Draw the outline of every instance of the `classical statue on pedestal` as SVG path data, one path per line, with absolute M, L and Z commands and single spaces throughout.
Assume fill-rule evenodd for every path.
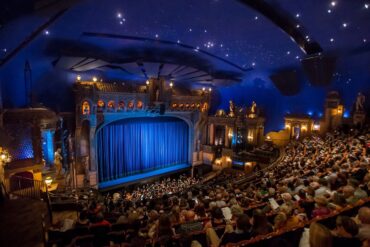
M 256 113 L 256 109 L 257 105 L 255 101 L 253 101 L 252 104 L 251 109 L 251 113 L 255 113 L 254 114 Z
M 61 154 L 61 150 L 59 147 L 56 152 L 54 154 L 54 164 L 56 168 L 56 173 L 57 171 L 56 177 L 57 177 L 61 176 L 62 166 L 62 162 L 63 158 Z
M 250 118 L 256 118 L 257 114 L 257 105 L 255 101 L 253 101 L 251 107 L 248 109 L 250 109 L 248 114 L 247 117 Z
M 228 116 L 230 117 L 234 117 L 235 115 L 235 108 L 234 104 L 232 100 L 230 100 L 229 103 L 229 112 Z
M 364 109 L 365 97 L 360 91 L 357 96 L 356 102 L 355 105 L 355 111 L 358 112 L 363 111 Z

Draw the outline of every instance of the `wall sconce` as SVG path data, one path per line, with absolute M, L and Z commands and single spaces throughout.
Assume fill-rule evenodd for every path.
M 204 86 L 202 89 L 203 93 L 206 89 Z
M 11 162 L 11 156 L 7 150 L 1 147 L 0 148 L 0 164 L 5 165 L 7 163 Z
M 50 177 L 46 177 L 45 182 L 45 183 L 48 187 L 48 189 L 51 185 L 53 181 L 54 180 Z
M 148 80 L 146 80 L 146 85 L 149 85 L 150 83 L 150 81 Z
M 269 136 L 266 137 L 267 140 L 271 140 L 271 137 Z
M 93 76 L 95 77 L 92 78 L 94 82 L 97 82 L 98 78 L 97 80 L 97 77 Z
M 316 131 L 320 130 L 320 124 L 314 124 L 313 127 L 314 130 Z
M 211 86 L 208 90 L 209 90 L 210 93 L 212 90 Z
M 79 75 L 77 75 L 76 79 L 77 81 L 81 81 L 81 76 Z
M 226 157 L 226 161 L 228 162 L 232 162 L 232 159 L 230 157 Z
M 170 88 L 173 88 L 174 84 L 172 81 L 169 83 Z
M 221 159 L 216 159 L 215 162 L 218 166 L 219 165 L 221 164 Z
M 290 123 L 286 123 L 285 125 L 285 129 L 290 129 L 291 127 Z
M 339 105 L 337 111 L 337 112 L 340 116 L 343 112 L 343 106 L 341 105 Z
M 231 138 L 233 137 L 233 132 L 231 128 L 228 133 L 228 137 Z
M 307 131 L 307 125 L 301 125 L 301 131 Z

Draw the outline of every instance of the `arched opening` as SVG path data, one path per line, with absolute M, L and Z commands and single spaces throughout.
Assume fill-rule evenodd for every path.
M 137 103 L 137 107 L 136 105 L 137 109 L 142 109 L 143 107 L 143 103 L 140 99 Z
M 107 106 L 109 111 L 113 111 L 115 108 L 115 102 L 112 100 L 108 102 Z
M 138 174 L 144 174 L 152 171 L 189 164 L 190 154 L 189 126 L 184 120 L 174 117 L 143 117 L 139 118 L 130 118 L 117 121 L 107 124 L 97 131 L 96 138 L 96 144 L 97 158 L 99 177 L 99 182 L 103 182 L 113 180 Z
M 90 105 L 88 101 L 84 101 L 82 104 L 82 114 L 85 115 L 89 115 L 90 113 Z

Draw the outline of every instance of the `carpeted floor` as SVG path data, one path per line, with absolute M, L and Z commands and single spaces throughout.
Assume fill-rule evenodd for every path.
M 43 246 L 42 216 L 43 213 L 48 221 L 47 208 L 46 204 L 41 201 L 21 199 L 15 200 L 7 200 L 0 204 L 0 247 L 20 247 L 24 246 L 31 247 Z

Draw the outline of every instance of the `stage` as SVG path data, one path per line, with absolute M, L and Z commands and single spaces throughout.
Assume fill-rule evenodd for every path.
M 165 175 L 168 175 L 173 173 L 177 173 L 183 171 L 185 171 L 192 167 L 188 164 L 180 164 L 178 165 L 172 166 L 160 169 L 155 170 L 148 172 L 124 177 L 117 179 L 104 182 L 100 182 L 98 186 L 99 190 L 108 190 L 113 189 L 127 185 L 140 182 L 142 180 L 158 177 Z

